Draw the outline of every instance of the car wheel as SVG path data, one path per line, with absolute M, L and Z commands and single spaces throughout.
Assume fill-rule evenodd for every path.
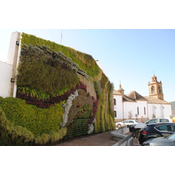
M 135 137 L 138 138 L 139 134 L 139 130 L 136 130 L 135 133 Z
M 141 146 L 144 141 L 139 139 L 139 143 Z
M 121 127 L 121 124 L 118 124 L 117 126 L 118 128 Z

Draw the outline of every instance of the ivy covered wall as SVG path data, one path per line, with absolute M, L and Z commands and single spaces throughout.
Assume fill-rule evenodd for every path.
M 113 86 L 91 56 L 68 47 L 63 46 L 50 41 L 39 38 L 35 36 L 24 33 L 22 33 L 21 44 L 21 51 L 20 60 L 17 71 L 17 98 L 0 98 L 0 128 L 1 138 L 5 145 L 39 145 L 52 144 L 58 142 L 61 140 L 83 135 L 103 132 L 115 129 L 113 106 Z

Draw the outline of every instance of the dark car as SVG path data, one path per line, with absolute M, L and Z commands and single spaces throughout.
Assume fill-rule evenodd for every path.
M 175 123 L 155 123 L 153 124 L 149 124 L 144 128 L 140 130 L 138 139 L 140 144 L 141 146 L 143 142 L 151 138 L 161 137 L 168 136 L 171 134 L 175 133 Z
M 166 137 L 159 137 L 146 140 L 148 141 L 143 142 L 142 146 L 175 146 L 175 134 L 172 134 Z

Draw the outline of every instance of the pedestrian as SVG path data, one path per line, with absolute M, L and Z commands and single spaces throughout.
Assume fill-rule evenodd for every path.
M 142 118 L 142 123 L 144 123 L 143 119 L 143 115 Z

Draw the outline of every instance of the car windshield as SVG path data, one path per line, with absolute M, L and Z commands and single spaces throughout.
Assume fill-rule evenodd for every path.
M 158 119 L 152 119 L 146 122 L 144 123 L 149 124 L 154 123 L 158 123 Z
M 134 121 L 137 123 L 142 123 L 139 121 Z
M 170 141 L 174 142 L 175 140 L 175 134 L 172 134 L 170 135 L 166 138 Z
M 163 122 L 161 123 L 165 122 L 169 122 L 169 120 L 167 119 L 160 119 L 160 122 Z

